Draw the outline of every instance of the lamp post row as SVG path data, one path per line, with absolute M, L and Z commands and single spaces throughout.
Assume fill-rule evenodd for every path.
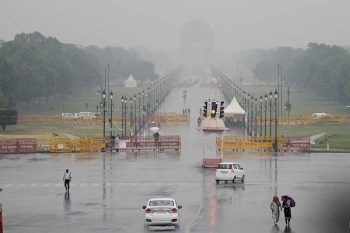
M 278 115 L 283 113 L 278 110 L 282 101 L 279 97 L 279 92 L 280 91 L 276 89 L 273 93 L 270 89 L 270 92 L 264 95 L 260 96 L 260 111 L 258 111 L 258 100 L 237 85 L 220 71 L 219 70 L 215 70 L 219 75 L 226 83 L 222 85 L 223 87 L 224 95 L 230 98 L 232 95 L 237 96 L 238 102 L 243 105 L 246 110 L 246 121 L 247 134 L 250 136 L 258 136 L 257 124 L 257 120 L 258 112 L 260 113 L 260 136 L 267 136 L 267 114 L 268 108 L 270 112 L 269 116 L 269 136 L 272 137 L 272 113 L 274 110 L 275 116 L 274 115 L 275 130 L 274 151 L 278 150 L 277 139 Z M 278 69 L 278 80 L 282 82 L 281 73 L 281 67 L 279 64 Z M 279 89 L 281 84 L 283 83 L 279 83 L 277 88 Z M 264 123 L 263 120 L 263 110 L 264 112 Z M 264 131 L 263 128 L 263 123 L 264 125 Z
M 134 136 L 136 141 L 137 134 L 141 136 L 142 132 L 142 129 L 148 121 L 149 116 L 155 113 L 157 109 L 165 98 L 168 93 L 169 93 L 170 85 L 167 79 L 169 76 L 169 75 L 155 81 L 149 86 L 147 88 L 146 92 L 143 90 L 128 99 L 128 97 L 124 96 L 121 97 L 122 109 L 122 136 L 127 136 L 127 117 L 129 114 L 130 130 L 130 135 L 128 136 Z M 104 104 L 103 107 L 105 110 L 105 93 L 103 96 L 104 100 L 103 101 Z M 103 136 L 105 139 L 105 125 L 103 131 Z M 133 135 L 131 133 L 132 128 L 134 131 Z M 105 114 L 104 116 L 104 126 L 105 124 Z M 147 97 L 147 101 L 145 100 Z M 104 109 L 104 113 L 106 112 Z

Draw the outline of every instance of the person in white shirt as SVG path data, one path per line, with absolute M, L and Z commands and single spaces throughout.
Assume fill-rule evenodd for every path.
M 71 174 L 67 168 L 66 170 L 63 177 L 64 185 L 67 191 L 69 192 L 70 184 L 71 178 L 72 180 Z
M 119 133 L 115 139 L 115 146 L 116 152 L 119 152 L 119 146 L 120 138 Z

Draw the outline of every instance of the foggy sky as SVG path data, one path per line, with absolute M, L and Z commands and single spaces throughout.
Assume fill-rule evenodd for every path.
M 53 36 L 64 42 L 85 45 L 107 46 L 107 45 L 128 47 L 135 46 L 144 46 L 155 49 L 163 49 L 169 51 L 175 51 L 179 49 L 180 32 L 186 22 L 197 19 L 209 22 L 214 33 L 214 49 L 223 52 L 251 48 L 263 48 L 281 46 L 305 47 L 308 42 L 323 42 L 329 44 L 350 45 L 350 0 L 344 0 L 0 0 L 0 39 L 7 40 L 12 40 L 17 33 L 38 31 L 47 36 Z

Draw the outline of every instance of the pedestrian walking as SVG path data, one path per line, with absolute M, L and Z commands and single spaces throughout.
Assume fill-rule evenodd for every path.
M 290 222 L 291 218 L 291 201 L 287 196 L 283 196 L 281 197 L 282 203 L 282 207 L 284 211 L 285 221 L 285 222 L 287 226 L 285 227 L 289 227 Z
M 72 180 L 71 174 L 67 168 L 66 170 L 63 177 L 64 185 L 66 189 L 66 191 L 70 192 L 69 191 L 70 185 L 71 178 Z
M 270 209 L 272 210 L 272 218 L 274 222 L 274 225 L 277 226 L 277 222 L 279 221 L 279 217 L 280 213 L 281 204 L 278 197 L 276 196 L 274 196 L 270 205 Z
M 119 148 L 120 138 L 119 133 L 115 139 L 115 146 L 116 152 L 119 152 Z

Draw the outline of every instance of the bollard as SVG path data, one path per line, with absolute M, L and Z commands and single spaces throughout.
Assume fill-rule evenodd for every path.
M 0 204 L 0 233 L 3 233 L 3 228 L 2 213 L 2 204 Z

